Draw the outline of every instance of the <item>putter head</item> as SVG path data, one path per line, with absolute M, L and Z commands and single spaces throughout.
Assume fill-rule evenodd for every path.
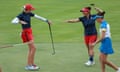
M 55 52 L 53 52 L 52 55 L 55 55 Z
M 90 6 L 94 6 L 96 5 L 92 3 L 91 5 L 90 3 Z

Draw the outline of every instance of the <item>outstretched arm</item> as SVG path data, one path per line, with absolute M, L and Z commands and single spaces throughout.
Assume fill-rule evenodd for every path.
M 66 20 L 67 23 L 76 23 L 81 21 L 78 19 L 72 19 L 70 20 Z
M 43 17 L 39 16 L 35 14 L 34 16 L 35 18 L 43 21 L 49 23 L 47 24 L 52 24 L 50 23 L 52 22 L 47 19 Z

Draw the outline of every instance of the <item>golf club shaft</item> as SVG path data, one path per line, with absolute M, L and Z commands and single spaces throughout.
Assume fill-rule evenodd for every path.
M 27 42 L 25 43 L 21 43 L 9 45 L 6 45 L 0 46 L 0 48 L 8 48 L 18 46 L 25 45 L 30 43 L 32 42 Z
M 49 27 L 50 35 L 51 39 L 53 52 L 52 55 L 56 54 L 55 53 L 55 50 L 53 38 L 51 27 L 50 23 L 49 25 L 48 23 Z

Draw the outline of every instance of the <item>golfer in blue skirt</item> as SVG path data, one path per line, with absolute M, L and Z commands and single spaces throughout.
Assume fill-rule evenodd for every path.
M 101 42 L 100 49 L 99 47 L 100 52 L 100 56 L 99 56 L 101 67 L 101 72 L 105 72 L 105 65 L 107 65 L 111 67 L 115 70 L 117 71 L 115 72 L 120 72 L 120 68 L 119 68 L 111 62 L 107 60 L 107 58 L 109 54 L 113 54 L 114 52 L 112 46 L 111 36 L 110 31 L 110 27 L 108 23 L 104 20 L 104 15 L 98 15 L 100 14 L 96 15 L 96 17 L 95 17 L 97 22 L 100 23 L 100 38 L 97 39 L 96 42 L 95 42 L 91 45 L 94 46 L 98 43 Z

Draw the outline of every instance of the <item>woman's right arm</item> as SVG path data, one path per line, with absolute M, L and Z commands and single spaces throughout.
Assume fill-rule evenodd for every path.
M 81 21 L 78 19 L 70 19 L 72 20 L 68 20 L 65 22 L 70 23 L 76 23 Z

